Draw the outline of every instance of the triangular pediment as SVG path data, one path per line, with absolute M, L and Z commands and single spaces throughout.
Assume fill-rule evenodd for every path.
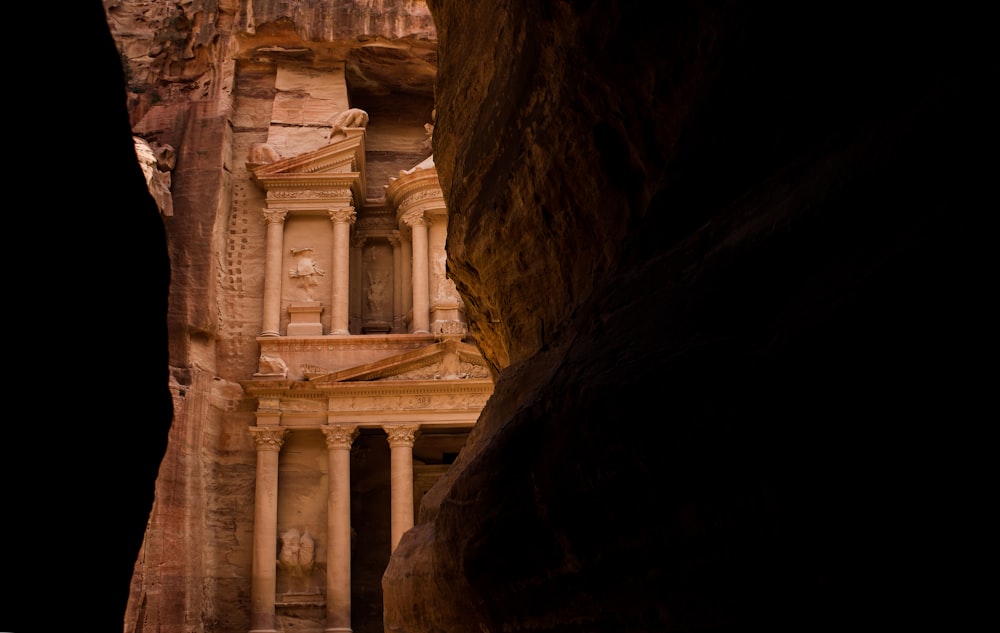
M 365 191 L 365 130 L 361 128 L 346 128 L 332 142 L 317 149 L 294 156 L 283 158 L 263 165 L 249 165 L 252 178 L 267 191 L 274 189 L 305 188 L 321 186 L 348 186 L 359 193 Z
M 490 378 L 488 366 L 479 351 L 474 345 L 453 341 L 443 341 L 426 347 L 365 364 L 329 373 L 321 373 L 319 367 L 305 373 L 311 383 L 318 384 L 358 382 L 416 380 L 453 380 Z

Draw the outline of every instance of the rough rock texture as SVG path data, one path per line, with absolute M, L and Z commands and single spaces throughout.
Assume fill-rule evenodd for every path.
M 974 455 L 958 463 L 976 406 L 966 399 L 983 385 L 969 361 L 981 337 L 974 238 L 980 220 L 966 197 L 972 56 L 952 15 L 834 3 L 670 3 L 655 21 L 638 4 L 623 2 L 433 2 L 440 54 L 434 151 L 450 211 L 449 270 L 469 305 L 478 344 L 500 373 L 495 392 L 457 464 L 421 504 L 424 522 L 405 535 L 384 576 L 387 632 L 844 631 L 942 625 L 963 616 L 953 599 L 963 598 L 954 538 L 975 525 L 967 487 L 982 465 Z
M 252 401 L 244 398 L 238 381 L 250 377 L 257 368 L 263 262 L 262 233 L 260 193 L 250 183 L 244 160 L 251 144 L 267 140 L 269 125 L 283 126 L 304 116 L 296 109 L 304 101 L 321 125 L 347 105 L 331 106 L 335 99 L 300 98 L 321 87 L 317 77 L 346 75 L 352 99 L 363 103 L 373 119 L 369 136 L 369 193 L 383 195 L 389 176 L 426 158 L 424 124 L 430 121 L 437 59 L 434 26 L 426 3 L 405 1 L 367 2 L 233 2 L 105 0 L 106 15 L 126 74 L 125 90 L 132 129 L 140 138 L 176 149 L 176 166 L 171 174 L 173 216 L 165 219 L 172 272 L 168 310 L 170 386 L 175 412 L 170 441 L 157 481 L 156 503 L 135 569 L 126 621 L 126 631 L 243 631 L 249 628 L 255 452 L 246 428 L 254 422 Z M 356 620 L 362 625 L 363 608 L 380 609 L 380 600 L 365 605 L 359 599 Z M 287 145 L 277 149 L 294 154 L 300 139 L 291 135 Z M 376 597 L 382 565 L 367 584 Z M 283 75 L 275 78 L 275 66 L 281 64 Z
M 42 27 L 44 7 L 28 6 L 12 20 L 53 41 L 77 69 L 62 65 L 55 74 L 26 59 L 8 65 L 9 78 L 31 96 L 12 112 L 15 130 L 9 137 L 11 189 L 18 201 L 5 223 L 6 315 L 13 360 L 9 377 L 21 393 L 4 428 L 4 457 L 0 462 L 0 540 L 5 544 L 3 566 L 15 578 L 0 595 L 0 630 L 22 632 L 74 628 L 120 632 L 129 593 L 128 587 L 153 503 L 155 477 L 166 448 L 172 410 L 167 382 L 166 311 L 170 270 L 163 223 L 138 161 L 128 119 L 122 68 L 99 0 L 90 0 L 63 6 L 59 18 Z
M 656 21 L 632 2 L 523 2 L 433 2 L 440 54 L 435 152 L 452 214 L 449 264 L 470 309 L 479 343 L 499 373 L 495 394 L 455 468 L 424 499 L 421 527 L 406 533 L 384 576 L 387 630 L 412 632 L 840 630 L 957 629 L 979 597 L 961 564 L 982 559 L 976 536 L 983 420 L 976 410 L 991 391 L 977 365 L 986 347 L 979 247 L 983 207 L 968 196 L 976 170 L 966 144 L 981 131 L 965 87 L 974 61 L 953 17 L 831 3 L 760 8 L 740 3 L 675 3 Z M 101 157 L 101 170 L 71 168 L 59 183 L 79 197 L 93 190 L 99 214 L 55 204 L 57 215 L 14 213 L 18 235 L 61 237 L 38 275 L 15 276 L 13 298 L 37 297 L 39 281 L 86 274 L 86 300 L 28 322 L 31 330 L 74 336 L 30 356 L 24 376 L 44 378 L 64 408 L 19 411 L 10 450 L 43 457 L 5 461 L 4 481 L 31 484 L 2 507 L 18 509 L 4 527 L 18 576 L 0 605 L 0 630 L 25 631 L 71 626 L 119 631 L 129 579 L 149 512 L 153 470 L 163 454 L 163 347 L 164 236 L 133 152 L 119 70 L 93 13 L 63 9 L 78 36 L 60 39 L 89 71 L 60 79 L 75 108 L 52 98 L 38 125 L 72 120 L 76 144 Z M 197 376 L 173 375 L 199 394 L 185 405 L 227 410 L 228 384 L 198 366 L 210 348 L 211 304 L 198 305 L 204 271 L 185 281 L 185 258 L 173 263 L 191 297 L 192 353 L 171 349 Z M 172 613 L 191 608 L 190 630 L 236 631 L 243 622 L 197 620 L 219 592 L 196 577 Z M 145 540 L 166 551 L 202 518 L 179 487 L 156 499 L 188 514 Z M 174 426 L 188 457 L 212 445 L 221 455 L 234 440 Z M 183 129 L 210 151 L 218 133 L 165 116 L 161 130 Z M 160 477 L 197 490 L 207 483 L 165 461 Z M 35 143 L 24 165 L 51 164 L 51 144 Z M 56 81 L 47 74 L 34 95 Z M 68 353 L 69 370 L 52 360 Z

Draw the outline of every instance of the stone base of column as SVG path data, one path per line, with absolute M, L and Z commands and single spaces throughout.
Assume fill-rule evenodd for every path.
M 324 629 L 324 633 L 353 633 L 353 630 L 350 628 L 334 627 L 336 628 L 328 628 Z
M 251 633 L 278 633 L 276 629 L 253 629 L 248 632 Z

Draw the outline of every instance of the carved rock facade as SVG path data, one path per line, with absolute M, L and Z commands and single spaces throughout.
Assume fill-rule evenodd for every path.
M 983 499 L 967 493 L 978 479 L 979 399 L 991 391 L 972 364 L 986 338 L 973 234 L 986 234 L 967 193 L 966 141 L 980 138 L 965 91 L 970 54 L 954 16 L 847 3 L 686 4 L 653 21 L 642 4 L 613 2 L 510 3 L 433 1 L 440 50 L 433 143 L 441 190 L 449 211 L 448 273 L 462 297 L 470 331 L 498 382 L 460 457 L 424 497 L 416 527 L 404 533 L 384 572 L 385 624 L 396 631 L 576 631 L 953 629 L 966 611 L 950 601 L 966 591 L 960 560 L 980 560 L 968 537 Z M 146 574 L 129 619 L 163 631 L 247 631 L 250 625 L 248 569 L 255 451 L 246 429 L 258 414 L 320 419 L 329 403 L 289 395 L 320 390 L 311 380 L 337 371 L 315 360 L 259 362 L 264 256 L 251 247 L 264 232 L 223 198 L 261 195 L 237 157 L 269 137 L 270 117 L 247 109 L 275 102 L 275 91 L 304 93 L 264 67 L 315 54 L 311 33 L 338 28 L 254 19 L 254 37 L 272 39 L 229 69 L 231 39 L 217 36 L 249 23 L 245 6 L 220 3 L 219 11 L 177 23 L 177 45 L 182 54 L 160 65 L 170 98 L 132 95 L 135 133 L 178 148 L 174 223 L 169 237 L 175 276 L 171 300 L 171 357 L 177 417 L 141 564 Z M 376 151 L 377 108 L 368 108 L 368 187 L 412 166 L 374 160 L 425 142 L 423 134 L 399 135 Z M 290 456 L 326 456 L 336 471 L 344 445 L 362 440 L 341 425 L 319 425 Z M 417 42 L 385 38 L 352 52 L 355 61 L 384 48 L 420 67 Z M 252 374 L 279 387 L 254 408 L 242 385 Z M 260 157 L 296 157 L 291 137 Z M 296 457 L 286 463 L 297 476 L 317 471 Z M 391 212 L 355 223 L 391 228 Z M 394 429 L 392 450 L 409 449 L 405 429 Z M 280 532 L 305 525 L 296 519 L 275 525 L 274 555 Z M 374 444 L 365 444 L 358 458 L 377 462 Z M 258 16 L 285 3 L 253 3 Z M 354 611 L 355 630 L 375 620 Z M 330 134 L 318 123 L 302 136 Z
M 381 575 L 400 536 L 413 525 L 421 498 L 454 460 L 493 390 L 493 373 L 469 337 L 464 304 L 446 271 L 447 210 L 427 139 L 433 119 L 434 28 L 424 3 L 298 3 L 268 4 L 141 3 L 105 1 L 110 25 L 127 68 L 130 112 L 142 151 L 153 144 L 177 148 L 175 170 L 169 174 L 170 213 L 163 213 L 174 264 L 170 298 L 171 386 L 175 403 L 174 430 L 157 486 L 158 500 L 135 572 L 126 623 L 127 631 L 180 631 L 213 623 L 212 631 L 287 631 L 307 629 L 379 633 L 383 630 Z M 327 9 L 350 20 L 323 18 Z M 183 480 L 184 496 L 171 492 Z

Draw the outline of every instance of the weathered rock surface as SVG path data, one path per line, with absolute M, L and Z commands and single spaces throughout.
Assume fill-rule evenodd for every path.
M 440 40 L 435 156 L 450 211 L 449 270 L 471 308 L 477 342 L 499 372 L 496 390 L 457 466 L 423 501 L 422 524 L 404 536 L 383 579 L 387 631 L 838 631 L 948 622 L 956 568 L 946 549 L 953 520 L 967 524 L 963 480 L 952 459 L 967 431 L 971 410 L 963 397 L 977 381 L 967 355 L 975 346 L 975 259 L 965 245 L 978 221 L 962 200 L 964 129 L 967 59 L 950 16 L 868 8 L 857 14 L 841 3 L 748 5 L 732 3 L 674 5 L 656 21 L 631 2 L 475 3 L 432 0 Z
M 965 91 L 969 62 L 951 17 L 833 3 L 757 8 L 738 3 L 676 5 L 660 20 L 621 2 L 518 3 L 433 1 L 440 57 L 434 154 L 452 212 L 449 265 L 470 310 L 476 338 L 499 374 L 496 390 L 457 466 L 423 499 L 422 524 L 405 535 L 384 576 L 387 630 L 412 632 L 573 631 L 891 630 L 917 624 L 938 630 L 962 628 L 957 596 L 969 589 L 959 562 L 978 559 L 974 544 L 979 433 L 976 411 L 987 386 L 973 363 L 985 341 L 977 244 L 981 207 L 967 200 L 967 140 L 978 136 Z M 94 270 L 88 304 L 129 307 L 52 318 L 52 327 L 119 334 L 86 359 L 83 375 L 59 381 L 61 398 L 99 413 L 81 434 L 74 408 L 17 424 L 15 449 L 67 445 L 53 489 L 66 485 L 66 495 L 44 497 L 50 512 L 18 511 L 5 542 L 42 544 L 49 557 L 28 556 L 10 569 L 36 569 L 45 581 L 15 586 L 0 613 L 0 629 L 20 631 L 78 622 L 94 630 L 119 630 L 131 568 L 149 512 L 150 465 L 162 456 L 160 330 L 163 236 L 137 164 L 131 172 L 108 170 L 101 183 L 102 220 L 127 223 L 131 260 L 122 256 L 120 236 L 84 214 L 64 214 L 58 228 L 74 238 L 49 271 Z M 140 608 L 174 592 L 186 602 L 160 606 L 160 630 L 244 631 L 247 619 L 224 596 L 240 595 L 242 579 L 183 575 L 200 567 L 176 545 L 207 525 L 185 490 L 209 490 L 218 504 L 207 529 L 219 540 L 247 538 L 238 528 L 218 523 L 223 511 L 245 517 L 246 463 L 218 461 L 230 479 L 209 477 L 202 461 L 237 455 L 239 443 L 209 418 L 205 428 L 173 428 L 177 458 L 162 465 L 157 502 L 163 520 L 145 539 L 160 564 L 184 557 L 170 585 L 151 583 Z M 183 405 L 235 415 L 226 374 L 217 375 L 210 263 L 189 263 L 210 252 L 211 219 L 193 217 L 181 257 L 174 251 L 175 293 L 190 297 L 169 319 L 188 328 L 170 351 L 175 375 L 195 396 Z M 126 112 L 116 109 L 118 69 L 100 46 L 91 67 L 109 71 L 67 85 L 97 89 L 80 134 L 121 161 L 133 148 Z M 196 180 L 191 195 L 221 196 L 222 185 L 182 168 L 187 153 L 217 148 L 224 108 L 215 103 L 187 121 L 168 108 L 142 119 L 148 128 L 185 131 L 179 150 L 176 180 Z M 170 76 L 208 72 L 210 53 L 199 53 Z M 139 285 L 115 274 L 124 260 L 152 280 Z M 36 428 L 69 418 L 65 433 L 47 443 Z M 52 377 L 51 359 L 29 365 L 33 375 Z M 82 192 L 94 184 L 89 172 L 70 181 Z M 114 568 L 120 581 L 103 583 L 95 571 Z M 71 509 L 73 496 L 88 500 L 83 510 Z M 253 3 L 259 31 L 264 3 Z M 194 206 L 180 198 L 176 215 Z

